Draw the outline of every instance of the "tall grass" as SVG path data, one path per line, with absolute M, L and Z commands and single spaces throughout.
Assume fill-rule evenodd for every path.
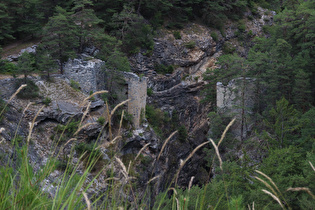
M 171 181 L 168 185 L 164 193 L 160 194 L 159 199 L 154 203 L 151 188 L 152 184 L 160 181 L 164 174 L 154 174 L 155 170 L 162 155 L 165 149 L 177 131 L 173 132 L 164 142 L 150 169 L 152 172 L 146 184 L 143 193 L 139 193 L 136 184 L 137 179 L 132 172 L 133 169 L 139 161 L 141 154 L 149 147 L 149 143 L 145 145 L 140 149 L 135 158 L 124 164 L 116 151 L 112 152 L 111 159 L 102 165 L 99 171 L 91 178 L 91 172 L 101 158 L 100 148 L 113 148 L 121 138 L 122 115 L 117 132 L 112 132 L 111 119 L 118 108 L 129 101 L 124 101 L 109 111 L 108 105 L 104 116 L 107 121 L 101 126 L 101 131 L 92 149 L 81 153 L 78 160 L 75 164 L 71 161 L 74 157 L 74 145 L 81 130 L 92 124 L 82 124 L 89 111 L 89 102 L 74 135 L 62 145 L 58 148 L 58 142 L 52 150 L 53 152 L 47 163 L 38 170 L 34 170 L 30 162 L 29 153 L 29 145 L 37 116 L 41 109 L 39 110 L 30 124 L 29 133 L 23 146 L 14 148 L 17 155 L 14 168 L 9 160 L 5 165 L 0 167 L 0 209 L 152 209 L 150 208 L 160 209 L 164 208 L 165 202 L 171 194 L 171 205 L 169 209 L 185 210 L 191 208 L 188 206 L 194 206 L 194 209 L 206 209 L 211 207 L 206 206 L 207 196 L 206 192 L 211 183 L 206 184 L 198 197 L 193 200 L 192 195 L 194 177 L 191 177 L 185 193 L 179 193 L 181 190 L 178 184 L 178 179 L 181 172 L 186 163 L 192 158 L 195 153 L 210 142 L 214 147 L 216 156 L 219 161 L 219 168 L 223 173 L 222 160 L 218 148 L 224 139 L 227 132 L 235 120 L 232 120 L 226 128 L 217 144 L 211 139 L 197 146 L 185 159 L 180 161 L 179 166 Z M 264 184 L 268 190 L 264 189 L 262 191 L 270 196 L 272 200 L 278 203 L 280 208 L 287 209 L 291 208 L 287 203 L 282 193 L 272 179 L 262 172 L 256 171 L 258 175 L 254 177 Z M 51 185 L 54 190 L 49 190 L 49 186 L 45 185 L 50 176 L 58 167 L 58 159 L 62 150 L 71 143 L 74 143 L 71 148 L 70 157 L 61 176 L 57 177 Z M 221 201 L 226 197 L 228 209 L 241 209 L 241 198 L 230 198 L 228 194 L 228 185 L 223 178 L 225 194 L 218 195 L 216 202 L 212 204 L 211 209 L 217 209 Z M 106 173 L 108 177 L 104 180 L 107 184 L 103 192 L 94 194 L 88 193 L 94 182 L 102 173 Z M 299 188 L 288 188 L 287 191 L 299 191 L 306 192 L 315 199 L 315 197 L 308 188 L 303 187 Z M 109 135 L 107 139 L 101 134 L 107 127 Z M 17 93 L 15 93 L 7 102 L 3 109 L 13 100 Z M 24 112 L 32 104 L 29 104 L 25 109 L 19 122 L 18 127 L 20 126 Z M 248 205 L 250 209 L 254 209 L 255 203 Z M 61 137 L 66 131 L 66 125 L 58 141 L 60 141 Z M 4 128 L 0 128 L 0 135 L 4 130 Z M 1 114 L 2 116 L 5 110 L 1 110 Z M 311 166 L 315 172 L 314 166 L 310 163 Z M 87 103 L 89 98 L 83 101 Z

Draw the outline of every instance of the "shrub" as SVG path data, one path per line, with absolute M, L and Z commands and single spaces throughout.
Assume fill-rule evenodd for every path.
M 148 96 L 152 96 L 153 94 L 153 89 L 151 88 L 147 88 L 147 94 Z
M 39 89 L 38 87 L 32 80 L 26 79 L 26 83 L 24 79 L 18 79 L 15 84 L 16 89 L 17 89 L 23 84 L 27 84 L 27 86 L 20 91 L 17 95 L 18 98 L 25 99 L 31 99 L 39 97 Z
M 106 120 L 105 117 L 102 116 L 98 118 L 97 121 L 100 125 L 104 125 Z
M 70 82 L 70 86 L 74 89 L 78 91 L 80 90 L 80 84 L 77 82 L 71 79 Z
M 174 70 L 174 67 L 172 65 L 168 66 L 166 66 L 162 64 L 157 64 L 157 62 L 154 66 L 156 72 L 162 74 L 172 74 Z
M 225 54 L 232 54 L 236 49 L 231 43 L 225 42 L 223 46 L 223 49 L 222 49 Z
M 211 32 L 211 36 L 216 43 L 218 40 L 218 36 L 216 32 Z
M 240 32 L 244 32 L 246 28 L 246 26 L 244 22 L 245 21 L 239 21 L 238 24 L 238 29 Z
M 43 101 L 43 102 L 46 106 L 50 106 L 48 105 L 50 104 L 52 100 L 48 97 L 46 97 Z
M 189 49 L 191 49 L 195 48 L 196 44 L 195 41 L 192 41 L 185 43 L 185 47 Z
M 175 39 L 181 39 L 181 35 L 179 31 L 174 31 L 173 34 Z
M 180 142 L 184 142 L 186 141 L 188 136 L 186 128 L 184 125 L 181 125 L 178 130 L 178 136 L 179 134 L 178 138 Z

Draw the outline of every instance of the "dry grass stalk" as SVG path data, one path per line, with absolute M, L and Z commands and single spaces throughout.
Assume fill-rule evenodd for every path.
M 91 204 L 89 199 L 88 198 L 87 194 L 84 192 L 82 192 L 87 205 L 87 209 L 90 210 L 91 210 Z
M 148 184 L 157 179 L 161 177 L 162 176 L 158 175 L 150 179 L 147 183 Z
M 113 115 L 118 108 L 126 103 L 132 99 L 127 99 L 129 100 L 126 100 L 122 102 L 115 106 L 113 110 L 111 111 L 110 116 L 114 116 Z
M 315 197 L 311 192 L 309 188 L 303 187 L 291 188 L 291 187 L 286 190 L 288 191 L 304 191 L 307 192 L 315 201 Z
M 281 194 L 280 190 L 278 188 L 271 178 L 262 172 L 257 170 L 255 170 L 255 171 L 263 176 L 268 179 L 277 190 L 280 194 Z
M 113 181 L 120 181 L 120 178 L 113 177 L 105 179 L 105 183 L 107 181 L 115 180 Z
M 177 210 L 181 210 L 179 202 L 177 198 L 175 198 L 177 205 Z
M 176 189 L 172 187 L 173 188 L 169 188 L 168 191 L 172 190 L 175 194 L 176 196 L 177 194 L 177 193 Z
M 116 139 L 117 140 L 120 138 L 122 138 L 122 136 L 116 136 L 113 140 L 109 142 L 105 142 L 105 143 L 101 145 L 96 148 L 97 149 L 102 148 L 100 147 L 106 148 L 116 143 Z
M 130 159 L 127 170 L 127 174 L 129 174 L 130 169 L 132 161 Z
M 126 168 L 122 161 L 117 157 L 115 157 L 116 160 L 119 164 L 123 170 L 122 171 L 125 177 L 128 178 L 128 173 Z
M 119 128 L 117 136 L 118 135 L 120 135 L 120 133 L 122 125 L 124 114 L 124 109 L 122 112 Z
M 25 114 L 26 110 L 28 110 L 29 107 L 35 103 L 31 102 L 29 103 L 28 104 L 24 110 L 23 109 L 22 116 Z
M 0 116 L 2 115 L 7 106 L 12 100 L 23 88 L 27 86 L 28 85 L 24 84 L 20 86 L 17 90 L 10 98 L 7 102 L 4 107 L 1 111 Z
M 219 146 L 225 137 L 227 132 L 231 126 L 232 126 L 236 119 L 237 118 L 233 118 L 231 121 L 226 127 L 222 135 L 220 140 L 219 141 L 217 145 L 218 148 Z
M 311 166 L 315 173 L 315 168 L 309 160 L 310 167 Z
M 108 122 L 109 130 L 109 138 L 111 142 L 112 140 L 112 136 L 111 121 L 111 117 L 109 109 L 108 103 L 106 100 L 106 110 Z
M 21 90 L 27 86 L 28 85 L 24 84 L 22 85 L 21 85 L 13 95 L 12 95 L 7 103 L 7 104 L 11 102 L 11 101 Z
M 27 139 L 27 143 L 28 145 L 31 137 L 31 136 L 35 123 L 35 121 L 39 114 L 43 109 L 45 106 L 46 105 L 43 105 L 36 114 L 34 118 L 33 119 L 32 123 L 30 123 L 30 127 L 29 132 Z
M 170 140 L 178 131 L 174 131 L 165 141 L 162 147 L 157 159 L 155 160 L 158 161 L 166 145 Z
M 214 147 L 218 158 L 219 159 L 220 169 L 223 170 L 222 167 L 222 160 L 219 153 L 218 146 L 216 146 L 216 145 L 212 139 L 210 137 L 209 139 L 210 141 Z
M 282 208 L 283 210 L 284 208 L 284 207 L 278 197 L 277 197 L 273 194 L 270 192 L 266 190 L 262 189 L 263 192 L 269 195 L 275 200 L 277 201 Z
M 188 188 L 188 190 L 189 192 L 192 186 L 193 181 L 195 177 L 193 176 L 192 176 L 189 183 Z
M 81 130 L 87 127 L 92 125 L 96 125 L 98 123 L 88 123 L 84 125 L 78 128 L 78 129 L 74 134 L 74 136 L 78 134 Z
M 272 187 L 265 181 L 256 176 L 253 177 L 255 178 L 261 182 L 268 188 L 278 197 L 280 197 L 278 195 Z
M 88 113 L 89 112 L 89 108 L 91 104 L 91 102 L 89 102 L 86 108 L 85 112 L 84 112 L 79 125 L 78 127 L 80 127 L 84 119 Z
M 84 99 L 82 104 L 86 101 L 90 99 L 96 95 L 99 94 L 108 93 L 108 91 L 104 90 L 100 90 L 102 91 L 98 91 L 92 94 L 88 97 Z
M 148 144 L 144 145 L 138 153 L 134 160 L 135 163 L 138 157 L 139 157 L 143 150 L 144 151 L 150 144 L 151 143 L 146 143 Z
M 187 162 L 196 152 L 196 151 L 205 145 L 209 143 L 210 142 L 205 142 L 201 144 L 196 147 L 183 162 L 181 162 L 180 166 L 176 174 L 175 185 L 177 185 L 177 183 L 178 177 L 180 172 L 183 167 Z
M 64 147 L 69 143 L 72 141 L 76 141 L 78 139 L 74 138 L 72 138 L 68 140 L 64 146 Z

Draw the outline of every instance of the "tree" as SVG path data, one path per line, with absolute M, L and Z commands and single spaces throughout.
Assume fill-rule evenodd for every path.
M 118 82 L 123 79 L 123 76 L 121 74 L 122 72 L 126 72 L 130 71 L 130 65 L 128 60 L 126 56 L 124 56 L 122 52 L 121 53 L 118 49 L 114 49 L 114 51 L 108 58 L 105 63 L 105 66 L 108 70 L 108 87 L 107 87 L 109 92 L 112 92 L 113 90 L 114 85 Z
M 42 42 L 44 47 L 48 50 L 52 58 L 59 60 L 60 73 L 63 74 L 63 65 L 69 58 L 73 58 L 76 54 L 75 52 L 75 48 L 78 47 L 77 31 L 77 27 L 74 23 L 73 17 L 71 12 L 68 12 L 57 5 L 56 10 L 57 14 L 49 19 L 49 21 L 44 29 L 43 35 L 44 37 Z
M 97 33 L 102 33 L 101 31 L 97 29 L 97 25 L 103 22 L 103 21 L 96 16 L 93 9 L 90 8 L 94 5 L 93 4 L 90 0 L 75 0 L 75 5 L 72 9 L 73 12 L 75 12 L 74 16 L 76 25 L 78 26 L 78 31 L 77 33 L 79 41 L 79 50 L 80 54 L 83 50 L 83 47 L 93 40 L 98 36 Z
M 0 3 L 0 45 L 4 41 L 8 39 L 14 39 L 13 35 L 12 37 L 13 32 L 12 25 L 12 18 L 9 14 L 8 9 L 5 3 Z
M 289 105 L 289 102 L 284 98 L 282 98 L 282 99 L 276 102 L 276 106 L 269 111 L 270 119 L 269 121 L 266 121 L 267 126 L 270 128 L 272 133 L 273 137 L 274 138 L 270 139 L 272 146 L 274 146 L 278 148 L 282 148 L 289 145 L 294 143 L 293 140 L 292 135 L 293 137 L 293 132 L 297 130 L 299 128 L 298 117 L 298 113 L 296 109 L 291 105 Z
M 52 58 L 52 57 L 47 50 L 46 50 L 40 46 L 40 47 L 37 48 L 36 58 L 37 62 L 37 66 L 40 71 L 42 72 L 46 72 L 47 74 L 48 79 L 50 79 L 50 74 L 56 67 L 57 69 L 57 64 L 56 60 Z
M 136 14 L 134 8 L 131 6 L 124 5 L 124 9 L 119 13 L 115 13 L 112 18 L 112 27 L 116 30 L 113 30 L 113 34 L 119 39 L 121 39 L 123 43 L 122 48 L 124 52 L 131 54 L 138 52 L 140 48 L 152 50 L 153 46 L 153 42 L 152 31 L 151 27 L 146 23 L 143 17 Z
M 28 52 L 24 52 L 19 58 L 17 65 L 17 71 L 20 73 L 24 74 L 24 82 L 26 83 L 27 76 L 34 70 L 33 66 L 34 62 L 33 58 L 31 56 Z

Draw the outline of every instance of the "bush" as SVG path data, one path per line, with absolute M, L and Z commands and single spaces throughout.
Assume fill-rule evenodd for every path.
M 78 91 L 80 90 L 80 84 L 77 82 L 71 79 L 70 82 L 70 86 L 74 89 Z
M 17 73 L 17 69 L 16 65 L 6 60 L 1 60 L 0 63 L 0 72 L 4 74 L 8 74 L 7 73 L 15 75 L 16 71 Z
M 153 94 L 153 89 L 151 88 L 147 88 L 147 94 L 148 96 L 152 96 Z
M 218 40 L 218 36 L 216 32 L 211 32 L 211 36 L 216 43 Z
M 185 47 L 189 49 L 191 49 L 195 48 L 196 44 L 195 41 L 192 41 L 185 43 Z
M 32 80 L 26 79 L 26 81 L 25 83 L 25 79 L 18 79 L 15 84 L 15 88 L 17 89 L 23 84 L 27 84 L 27 86 L 20 91 L 17 95 L 18 98 L 23 99 L 31 99 L 39 97 L 39 89 L 38 87 Z
M 97 121 L 100 125 L 104 125 L 106 120 L 105 117 L 102 116 L 98 118 Z
M 166 66 L 162 64 L 157 64 L 157 62 L 154 66 L 156 72 L 160 74 L 172 74 L 174 70 L 174 67 L 172 65 L 168 66 Z
M 222 49 L 225 54 L 232 54 L 236 49 L 231 43 L 225 42 L 223 46 L 223 49 Z
M 43 102 L 46 106 L 50 106 L 48 105 L 50 104 L 52 100 L 48 97 L 46 97 L 43 101 Z
M 244 22 L 245 21 L 239 21 L 238 24 L 238 29 L 240 32 L 244 32 L 246 30 L 246 26 Z
M 186 128 L 184 125 L 181 125 L 178 130 L 178 134 L 179 134 L 178 138 L 180 142 L 184 142 L 186 141 L 188 136 Z
M 173 34 L 175 39 L 181 39 L 181 35 L 179 31 L 174 31 Z

